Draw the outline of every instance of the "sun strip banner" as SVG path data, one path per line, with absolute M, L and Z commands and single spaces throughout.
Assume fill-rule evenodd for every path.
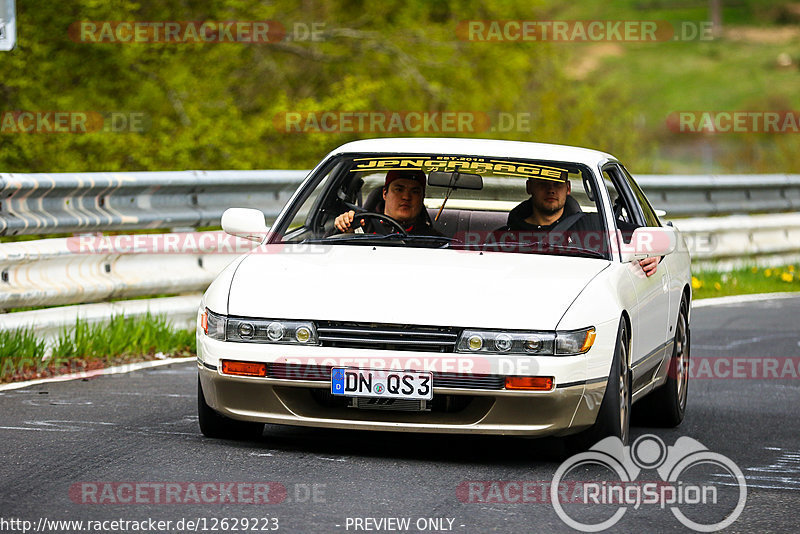
M 556 181 L 565 181 L 568 177 L 569 170 L 555 167 L 478 157 L 443 156 L 439 157 L 399 156 L 397 157 L 363 158 L 355 159 L 355 165 L 350 172 L 380 171 L 420 169 L 427 173 L 432 171 L 473 173 L 545 179 Z

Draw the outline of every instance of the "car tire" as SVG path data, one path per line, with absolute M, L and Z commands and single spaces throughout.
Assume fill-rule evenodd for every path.
M 212 438 L 243 440 L 256 439 L 262 435 L 264 427 L 264 423 L 238 421 L 224 416 L 218 413 L 206 403 L 199 377 L 197 390 L 198 406 L 198 418 L 200 429 L 204 436 Z
M 572 454 L 586 450 L 602 439 L 612 436 L 618 437 L 624 445 L 628 445 L 630 433 L 631 395 L 631 385 L 630 372 L 628 367 L 629 339 L 626 322 L 622 319 L 619 326 L 616 345 L 605 393 L 594 425 L 586 430 L 566 438 L 566 449 Z
M 688 395 L 688 385 L 690 346 L 690 331 L 688 321 L 688 306 L 685 297 L 681 303 L 676 326 L 675 338 L 672 355 L 670 359 L 666 383 L 646 396 L 636 405 L 635 416 L 635 422 L 641 426 L 672 427 L 678 426 L 684 418 Z

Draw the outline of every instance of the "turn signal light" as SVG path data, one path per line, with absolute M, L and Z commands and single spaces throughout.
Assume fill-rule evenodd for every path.
M 267 368 L 265 363 L 260 363 L 222 360 L 222 373 L 225 374 L 247 376 L 266 377 Z
M 554 377 L 532 377 L 510 376 L 505 378 L 505 388 L 512 390 L 525 390 L 548 391 L 553 389 L 554 381 Z
M 594 328 L 587 331 L 585 340 L 580 350 L 581 353 L 584 353 L 589 350 L 592 346 L 595 340 L 596 336 L 596 332 Z

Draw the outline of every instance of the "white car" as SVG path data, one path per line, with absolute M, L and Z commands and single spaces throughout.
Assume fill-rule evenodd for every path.
M 681 422 L 686 406 L 689 350 L 690 258 L 679 232 L 661 220 L 629 173 L 612 155 L 592 150 L 554 145 L 492 140 L 400 138 L 356 141 L 335 149 L 311 172 L 268 230 L 260 210 L 232 208 L 223 215 L 222 226 L 227 233 L 260 241 L 260 245 L 228 266 L 205 292 L 198 315 L 197 347 L 199 423 L 205 436 L 237 438 L 261 435 L 265 423 L 362 430 L 565 437 L 581 449 L 611 434 L 627 442 L 633 402 L 648 425 L 675 426 Z M 511 210 L 532 200 L 527 184 L 546 184 L 548 179 L 570 188 L 560 219 L 570 222 L 531 229 L 505 228 Z M 415 178 L 424 195 L 425 236 L 388 216 L 381 201 L 393 170 Z M 355 232 L 337 232 L 334 218 L 353 209 Z M 659 257 L 656 271 L 647 276 L 638 260 Z

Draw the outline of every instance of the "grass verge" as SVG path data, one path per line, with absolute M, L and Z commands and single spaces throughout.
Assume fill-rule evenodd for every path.
M 724 273 L 705 271 L 695 273 L 692 278 L 693 298 L 697 299 L 747 294 L 800 291 L 800 274 L 794 264 L 780 267 L 763 268 L 755 267 L 744 268 Z
M 159 353 L 165 357 L 192 356 L 196 353 L 195 332 L 186 330 L 174 330 L 166 317 L 147 314 L 142 317 L 115 316 L 107 323 L 90 324 L 79 319 L 71 329 L 64 328 L 56 340 L 48 358 L 45 342 L 31 329 L 0 332 L 0 383 L 34 379 L 69 373 L 92 370 L 122 364 L 155 359 Z

